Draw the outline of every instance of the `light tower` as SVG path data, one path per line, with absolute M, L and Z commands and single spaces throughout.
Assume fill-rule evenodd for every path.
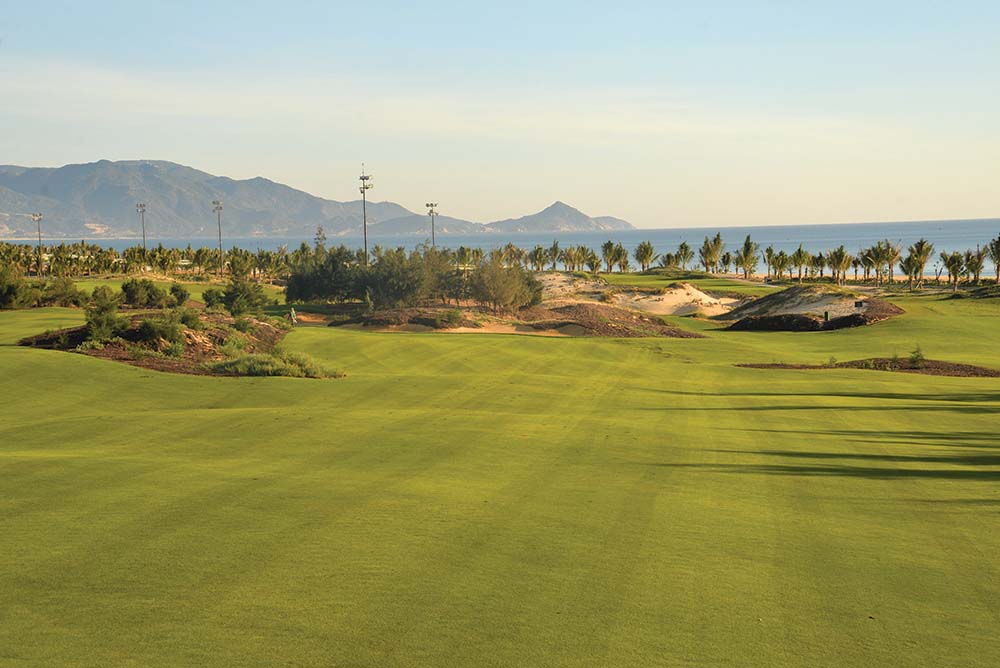
M 146 235 L 145 218 L 145 214 L 147 207 L 147 203 L 137 203 L 136 208 L 137 211 L 140 215 L 142 230 L 144 261 L 147 253 Z
M 37 274 L 40 278 L 42 276 L 43 256 L 41 234 L 40 224 L 43 219 L 43 213 L 33 213 L 29 215 L 33 221 L 36 222 L 38 238 L 38 259 Z
M 435 219 L 438 214 L 436 210 L 437 203 L 426 203 L 425 207 L 427 207 L 431 222 L 432 242 L 432 248 L 436 247 L 435 238 Z
M 359 189 L 362 195 L 363 200 L 363 223 L 364 245 L 364 261 L 366 267 L 369 263 L 367 233 L 366 198 L 366 192 L 373 187 L 372 179 L 371 175 L 366 175 L 363 162 L 361 175 L 359 179 L 361 183 Z
M 222 244 L 221 213 L 223 209 L 223 202 L 220 200 L 215 200 L 212 202 L 213 210 L 217 215 L 219 250 L 219 276 L 222 276 L 224 264 L 224 258 Z

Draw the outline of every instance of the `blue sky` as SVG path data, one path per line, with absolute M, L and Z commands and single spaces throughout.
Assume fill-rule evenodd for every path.
M 428 199 L 439 201 L 443 213 L 480 221 L 530 213 L 560 198 L 594 215 L 619 215 L 645 228 L 1000 216 L 1000 3 L 860 2 L 823 3 L 777 2 L 655 3 L 302 3 L 54 3 L 0 7 L 0 76 L 7 100 L 0 108 L 0 162 L 35 165 L 131 158 L 164 158 L 240 179 L 260 175 L 334 199 L 354 199 L 356 174 L 363 159 L 377 176 L 377 195 L 417 209 Z

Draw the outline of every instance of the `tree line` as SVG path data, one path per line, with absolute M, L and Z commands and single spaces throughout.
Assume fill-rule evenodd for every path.
M 454 251 L 424 244 L 411 251 L 402 248 L 386 249 L 376 245 L 367 263 L 363 252 L 349 249 L 343 245 L 328 249 L 318 242 L 313 249 L 306 248 L 293 259 L 286 285 L 286 301 L 290 303 L 312 301 L 363 302 L 371 308 L 403 308 L 430 302 L 453 302 L 474 301 L 498 313 L 512 311 L 541 301 L 541 285 L 520 261 L 514 261 L 499 249 L 485 254 L 481 249 L 460 248 Z
M 511 243 L 492 251 L 462 246 L 454 250 L 434 248 L 415 251 L 421 263 L 448 264 L 461 269 L 457 276 L 429 279 L 421 294 L 472 299 L 470 276 L 488 258 L 506 268 L 517 266 L 536 271 L 563 268 L 569 271 L 609 272 L 648 271 L 654 267 L 676 270 L 700 269 L 708 273 L 735 273 L 750 279 L 763 264 L 767 280 L 829 280 L 843 285 L 851 275 L 856 283 L 895 284 L 897 270 L 913 289 L 924 285 L 928 266 L 934 258 L 936 283 L 946 274 L 948 284 L 956 289 L 962 280 L 978 285 L 989 261 L 997 268 L 997 280 L 1000 284 L 1000 236 L 972 250 L 935 253 L 934 245 L 923 238 L 905 248 L 900 242 L 886 239 L 852 253 L 842 245 L 824 252 L 810 252 L 801 245 L 794 251 L 775 250 L 772 245 L 764 249 L 748 235 L 740 246 L 728 250 L 720 233 L 706 237 L 697 250 L 684 241 L 671 251 L 658 252 L 650 241 L 643 241 L 630 253 L 621 243 L 609 240 L 596 249 L 581 245 L 561 246 L 558 241 L 525 249 Z M 86 242 L 41 246 L 0 242 L 0 266 L 15 275 L 43 275 L 55 277 L 140 273 L 150 271 L 196 279 L 217 274 L 244 276 L 259 282 L 306 281 L 304 267 L 314 272 L 318 256 L 329 255 L 323 230 L 318 227 L 313 246 L 303 242 L 298 248 L 251 251 L 235 248 L 220 254 L 219 249 L 204 248 L 131 247 L 121 251 Z M 356 296 L 362 283 L 361 299 L 366 291 L 373 301 L 408 303 L 412 297 L 388 298 L 378 272 L 406 264 L 400 258 L 401 249 L 388 250 L 376 245 L 367 259 L 360 251 L 343 249 L 340 264 L 368 268 L 384 263 L 363 281 L 353 279 L 331 290 L 337 294 L 350 292 Z M 414 274 L 418 270 L 397 268 L 399 272 Z M 447 255 L 443 261 L 435 253 Z M 442 282 L 453 284 L 446 290 Z

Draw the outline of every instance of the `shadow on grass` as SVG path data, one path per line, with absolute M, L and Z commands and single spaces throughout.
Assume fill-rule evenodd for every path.
M 646 463 L 647 466 L 704 471 L 708 473 L 730 473 L 783 476 L 826 477 L 850 477 L 877 480 L 887 480 L 917 478 L 949 480 L 982 481 L 1000 481 L 1000 469 L 988 469 L 982 470 L 966 469 L 890 468 L 864 466 L 830 465 L 823 466 L 787 464 L 742 464 L 722 465 L 718 464 L 654 463 Z
M 777 450 L 763 450 L 759 451 L 741 450 L 727 450 L 717 449 L 710 452 L 737 454 L 767 457 L 778 457 L 790 459 L 819 460 L 842 460 L 905 463 L 923 463 L 947 465 L 984 466 L 1000 466 L 1000 455 L 983 455 L 979 454 L 959 455 L 903 455 L 876 453 L 844 453 Z
M 907 401 L 937 401 L 967 403 L 986 403 L 993 402 L 1000 403 L 1000 391 L 992 392 L 960 393 L 919 393 L 854 391 L 850 392 L 838 391 L 826 391 L 780 392 L 729 391 L 717 393 L 643 387 L 633 387 L 628 389 L 664 394 L 683 396 L 728 398 L 733 397 L 830 397 L 876 399 Z
M 905 431 L 881 430 L 829 430 L 815 431 L 776 429 L 732 429 L 729 431 L 777 434 L 785 435 L 789 437 L 816 436 L 830 436 L 842 439 L 846 442 L 884 445 L 921 445 L 937 447 L 976 448 L 1000 448 L 1000 437 L 992 433 L 965 431 L 934 432 L 909 430 Z

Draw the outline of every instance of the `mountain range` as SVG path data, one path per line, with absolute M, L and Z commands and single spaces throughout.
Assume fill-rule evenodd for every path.
M 141 236 L 141 226 L 135 203 L 147 203 L 146 224 L 150 238 L 211 237 L 217 232 L 211 202 L 224 201 L 223 226 L 227 237 L 311 237 L 320 225 L 329 237 L 362 235 L 362 201 L 340 202 L 321 198 L 262 177 L 239 181 L 170 162 L 150 160 L 103 161 L 52 168 L 0 166 L 0 238 L 33 236 L 37 230 L 27 213 L 43 212 L 43 236 L 51 238 L 112 238 Z M 536 214 L 486 224 L 444 216 L 436 217 L 435 234 L 536 233 L 635 229 L 626 221 L 608 216 L 593 218 L 562 202 L 557 202 Z M 370 237 L 431 236 L 428 215 L 417 214 L 394 202 L 367 202 L 368 231 Z

